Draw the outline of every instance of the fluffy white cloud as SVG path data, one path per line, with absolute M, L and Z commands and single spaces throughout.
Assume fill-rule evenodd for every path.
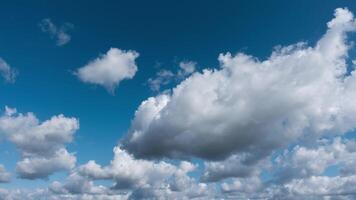
M 352 185 L 355 180 L 354 165 L 356 157 L 356 145 L 355 140 L 342 139 L 338 137 L 331 140 L 327 139 L 322 139 L 317 142 L 317 146 L 307 147 L 298 145 L 290 150 L 286 150 L 276 158 L 273 166 L 268 169 L 272 171 L 272 179 L 266 183 L 262 181 L 259 175 L 253 174 L 249 177 L 228 179 L 220 185 L 223 193 L 230 198 L 243 199 L 253 198 L 278 199 L 327 199 L 332 197 L 335 199 L 353 199 L 355 193 L 351 192 L 355 189 Z M 326 172 L 328 167 L 333 167 L 335 171 L 338 175 L 331 177 Z M 236 170 L 240 169 L 236 166 Z
M 70 174 L 64 182 L 53 182 L 48 189 L 43 189 L 30 193 L 19 190 L 0 190 L 0 199 L 100 199 L 288 199 L 311 199 L 315 200 L 336 199 L 348 200 L 355 199 L 355 186 L 356 140 L 342 135 L 356 128 L 356 83 L 355 72 L 347 73 L 348 51 L 351 46 L 347 41 L 346 33 L 356 31 L 356 23 L 352 14 L 346 9 L 336 9 L 334 18 L 329 22 L 327 31 L 315 46 L 310 47 L 303 43 L 277 48 L 267 60 L 261 61 L 254 57 L 243 54 L 232 55 L 228 53 L 219 56 L 220 68 L 193 73 L 195 69 L 195 63 L 187 63 L 171 76 L 186 74 L 192 74 L 169 93 L 162 94 L 149 98 L 140 105 L 127 135 L 114 150 L 114 157 L 109 165 L 101 166 L 92 160 L 85 164 L 75 168 L 75 157 L 65 149 L 65 144 L 71 141 L 74 133 L 78 127 L 76 119 L 56 116 L 42 123 L 32 114 L 17 114 L 16 110 L 7 108 L 5 114 L 0 117 L 0 132 L 20 150 L 23 159 L 17 164 L 17 170 L 30 177 L 43 177 L 55 171 L 71 169 Z M 183 158 L 187 160 L 193 157 L 204 158 L 196 164 L 180 160 L 153 160 L 153 158 Z M 112 182 L 111 186 L 97 185 L 97 180 L 104 180 Z M 204 170 L 197 165 L 201 163 L 204 165 Z
M 344 177 L 338 176 L 334 177 L 320 176 L 313 176 L 309 178 L 303 179 L 296 179 L 287 184 L 283 185 L 283 186 L 274 190 L 274 197 L 277 197 L 285 199 L 318 199 L 336 199 L 340 200 L 344 199 L 349 200 L 353 199 L 356 195 L 356 176 L 355 175 L 351 176 Z
M 22 160 L 17 163 L 16 171 L 19 173 L 19 177 L 27 179 L 33 179 L 46 177 L 51 174 L 58 171 L 68 170 L 72 169 L 75 165 L 76 161 L 76 157 L 72 154 L 68 153 L 66 149 L 59 149 L 50 157 L 34 156 L 30 157 L 26 157 Z
M 22 160 L 17 163 L 17 171 L 20 177 L 29 179 L 44 178 L 57 171 L 70 169 L 74 166 L 76 159 L 73 154 L 68 153 L 65 149 L 65 144 L 71 142 L 73 138 L 73 135 L 79 127 L 79 123 L 77 119 L 73 118 L 67 118 L 62 115 L 54 116 L 52 118 L 41 123 L 39 121 L 33 113 L 22 114 L 13 109 L 6 107 L 5 112 L 0 118 L 0 135 L 4 136 L 9 141 L 14 144 L 21 154 Z
M 221 190 L 224 195 L 233 199 L 248 199 L 255 196 L 258 197 L 256 194 L 259 194 L 263 188 L 263 184 L 260 178 L 253 176 L 253 177 L 238 179 L 234 179 L 230 182 L 225 182 L 221 184 Z
M 129 199 L 189 199 L 195 197 L 205 197 L 212 194 L 209 188 L 212 189 L 208 184 L 202 183 L 198 183 L 193 178 L 189 177 L 188 173 L 193 171 L 196 167 L 189 162 L 183 161 L 176 165 L 163 161 L 149 161 L 135 158 L 119 147 L 114 147 L 114 158 L 109 166 L 103 167 L 95 163 L 95 161 L 90 161 L 86 164 L 81 166 L 77 169 L 77 173 L 83 177 L 95 180 L 104 179 L 113 180 L 114 183 L 112 188 L 114 191 L 121 190 L 130 192 Z
M 73 28 L 73 24 L 67 23 L 62 24 L 64 25 L 59 26 L 55 25 L 52 21 L 51 19 L 47 18 L 45 19 L 43 19 L 39 24 L 39 26 L 42 32 L 48 33 L 50 36 L 52 38 L 56 40 L 56 45 L 58 46 L 62 46 L 70 42 L 71 38 L 71 37 L 68 32 L 69 30 Z
M 115 183 L 114 187 L 118 189 L 125 189 L 149 186 L 157 187 L 157 186 L 162 184 L 168 177 L 177 176 L 183 176 L 187 173 L 195 169 L 195 168 L 191 163 L 184 161 L 178 167 L 172 164 L 163 161 L 157 162 L 150 161 L 146 160 L 136 159 L 134 158 L 124 150 L 119 147 L 114 147 L 114 158 L 109 166 L 102 167 L 94 162 L 96 161 L 91 161 L 84 165 L 79 167 L 78 172 L 84 176 L 86 176 L 95 179 L 113 179 Z
M 10 83 L 14 82 L 17 75 L 17 71 L 11 68 L 9 64 L 4 60 L 1 57 L 0 59 L 0 72 L 1 76 L 5 79 L 6 82 L 10 82 Z
M 314 47 L 308 47 L 305 43 L 300 43 L 275 50 L 267 60 L 261 61 L 253 57 L 240 53 L 234 56 L 229 53 L 219 55 L 220 68 L 215 70 L 205 70 L 201 73 L 194 73 L 172 90 L 172 94 L 163 94 L 144 101 L 137 110 L 127 137 L 122 142 L 125 149 L 139 157 L 187 157 L 194 156 L 212 160 L 221 160 L 237 153 L 246 153 L 250 158 L 245 159 L 263 159 L 275 150 L 303 136 L 309 137 L 311 141 L 323 134 L 342 134 L 354 128 L 356 123 L 356 106 L 354 101 L 356 92 L 356 79 L 353 72 L 350 76 L 346 75 L 346 60 L 349 47 L 346 40 L 346 33 L 356 31 L 356 24 L 352 14 L 346 9 L 336 9 L 335 18 L 328 23 L 328 30 Z
M 139 55 L 137 52 L 129 50 L 130 51 L 126 51 L 115 48 L 111 48 L 106 54 L 90 62 L 86 65 L 78 69 L 76 73 L 80 80 L 84 82 L 89 83 L 100 85 L 106 88 L 109 92 L 113 93 L 115 89 L 123 79 L 132 79 L 137 71 L 137 66 L 135 60 Z
M 7 172 L 4 166 L 0 164 L 0 183 L 5 183 L 10 181 L 11 176 L 9 172 Z

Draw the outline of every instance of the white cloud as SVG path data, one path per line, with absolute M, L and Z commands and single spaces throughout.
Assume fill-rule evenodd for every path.
M 43 19 L 39 24 L 39 26 L 42 32 L 48 33 L 51 37 L 52 38 L 56 40 L 56 45 L 58 46 L 62 46 L 70 42 L 71 38 L 71 37 L 68 32 L 69 30 L 73 28 L 73 25 L 69 23 L 64 23 L 63 25 L 59 26 L 55 25 L 52 21 L 51 19 L 47 18 L 45 19 Z
M 130 51 L 126 51 L 115 48 L 111 48 L 106 54 L 101 56 L 90 62 L 86 65 L 78 69 L 76 73 L 80 80 L 87 83 L 95 84 L 100 85 L 106 88 L 109 92 L 114 93 L 115 88 L 117 87 L 122 80 L 129 79 L 133 78 L 137 71 L 137 66 L 135 60 L 139 55 L 137 52 L 129 50 Z
M 5 183 L 10 181 L 11 177 L 10 173 L 6 171 L 5 167 L 4 166 L 0 164 L 0 183 Z
M 76 159 L 73 154 L 68 153 L 65 149 L 65 144 L 71 142 L 73 138 L 73 134 L 78 130 L 79 126 L 78 120 L 74 118 L 67 118 L 62 115 L 54 116 L 52 118 L 41 123 L 39 121 L 33 113 L 22 114 L 13 109 L 6 107 L 5 112 L 0 118 L 0 135 L 4 136 L 9 141 L 14 144 L 20 153 L 22 160 L 17 163 L 17 172 L 19 173 L 19 177 L 30 179 L 45 178 L 57 171 L 67 170 L 73 167 Z
M 84 165 L 79 167 L 78 171 L 81 175 L 89 177 L 95 179 L 113 179 L 115 183 L 114 187 L 118 189 L 126 189 L 150 186 L 155 187 L 162 184 L 168 177 L 177 176 L 185 176 L 189 172 L 196 168 L 190 163 L 183 161 L 180 166 L 176 166 L 163 161 L 159 162 L 154 162 L 146 160 L 136 159 L 134 158 L 124 150 L 117 146 L 114 150 L 114 158 L 109 166 L 103 168 L 99 165 L 94 162 L 96 161 L 91 161 Z
M 276 190 L 274 195 L 277 196 L 286 197 L 283 199 L 340 199 L 344 199 L 349 200 L 353 199 L 356 195 L 356 175 L 352 176 L 344 177 L 338 176 L 334 177 L 320 176 L 313 176 L 309 178 L 303 179 L 296 179 L 285 185 L 283 187 Z
M 172 94 L 162 94 L 144 101 L 137 110 L 128 134 L 122 142 L 124 147 L 136 156 L 143 158 L 154 157 L 198 157 L 211 160 L 222 160 L 233 154 L 247 153 L 249 160 L 257 160 L 264 159 L 274 151 L 304 136 L 309 137 L 310 141 L 321 136 L 333 133 L 342 134 L 356 127 L 356 106 L 354 101 L 356 92 L 356 79 L 354 75 L 346 76 L 346 60 L 349 47 L 346 41 L 346 32 L 356 31 L 356 24 L 350 12 L 345 9 L 336 9 L 335 18 L 329 23 L 327 32 L 317 43 L 315 47 L 309 47 L 305 44 L 300 43 L 275 50 L 267 60 L 260 61 L 253 57 L 240 53 L 234 56 L 229 53 L 219 55 L 220 68 L 215 70 L 205 70 L 201 73 L 194 73 L 172 90 Z
M 72 154 L 68 153 L 66 149 L 59 149 L 50 157 L 35 156 L 33 157 L 26 157 L 22 160 L 17 163 L 16 171 L 19 173 L 19 177 L 27 179 L 33 179 L 47 177 L 55 172 L 60 171 L 64 171 L 72 169 L 75 165 L 76 161 L 76 157 Z
M 102 166 L 93 160 L 75 168 L 75 157 L 65 149 L 65 144 L 71 141 L 74 133 L 78 128 L 77 120 L 59 115 L 41 123 L 33 114 L 17 114 L 17 110 L 7 108 L 5 114 L 0 117 L 0 132 L 20 150 L 22 160 L 17 165 L 19 171 L 28 176 L 43 177 L 56 171 L 71 169 L 68 177 L 63 183 L 55 181 L 46 189 L 40 189 L 33 192 L 0 189 L 0 199 L 151 199 L 311 199 L 316 200 L 335 199 L 350 200 L 356 198 L 355 188 L 356 139 L 342 136 L 347 132 L 356 129 L 356 83 L 355 72 L 347 73 L 348 51 L 351 46 L 347 41 L 346 32 L 356 31 L 356 23 L 351 13 L 346 9 L 336 9 L 334 18 L 328 24 L 328 30 L 315 46 L 310 47 L 303 43 L 277 48 L 268 59 L 261 61 L 254 57 L 243 54 L 232 55 L 228 53 L 219 55 L 220 68 L 193 73 L 195 67 L 184 66 L 173 75 L 192 74 L 170 92 L 149 98 L 141 104 L 137 110 L 128 134 L 114 150 L 114 157 L 108 166 Z M 188 160 L 193 157 L 204 158 L 195 164 L 187 161 L 168 159 L 181 158 Z M 98 185 L 98 179 L 112 182 L 111 186 Z M 199 167 L 200 162 L 204 164 L 204 169 Z M 152 158 L 166 158 L 160 161 Z M 334 170 L 333 175 L 327 170 Z
M 338 166 L 340 169 L 340 173 L 344 176 L 352 175 L 355 174 L 354 165 L 356 162 L 356 142 L 353 140 L 348 140 L 337 137 L 332 140 L 327 140 L 325 139 L 319 140 L 317 145 L 312 147 L 306 147 L 298 145 L 290 150 L 286 150 L 280 155 L 275 159 L 277 167 L 275 169 L 276 173 L 275 176 L 278 181 L 284 183 L 289 181 L 293 179 L 302 178 L 307 178 L 313 176 L 319 176 L 323 174 L 328 167 L 334 166 L 334 167 Z
M 188 173 L 193 171 L 197 168 L 191 162 L 183 161 L 175 165 L 164 161 L 153 161 L 138 159 L 136 159 L 119 147 L 114 147 L 114 153 L 115 155 L 109 166 L 102 167 L 93 161 L 90 161 L 86 164 L 79 167 L 78 166 L 77 173 L 82 176 L 90 179 L 97 180 L 103 179 L 112 180 L 114 183 L 112 187 L 114 191 L 120 190 L 125 191 L 129 191 L 129 199 L 186 199 L 202 197 L 206 197 L 212 194 L 212 189 L 208 184 L 202 183 L 197 183 L 196 180 L 188 176 Z
M 9 64 L 6 61 L 1 58 L 0 59 L 0 72 L 1 76 L 6 80 L 4 81 L 11 83 L 15 82 L 15 79 L 17 75 L 17 71 L 11 68 Z
M 259 177 L 254 176 L 250 178 L 245 178 L 233 179 L 230 183 L 226 182 L 222 183 L 221 186 L 222 192 L 229 196 L 238 196 L 241 197 L 237 199 L 248 199 L 248 198 L 250 194 L 250 197 L 259 192 L 263 188 L 263 184 Z

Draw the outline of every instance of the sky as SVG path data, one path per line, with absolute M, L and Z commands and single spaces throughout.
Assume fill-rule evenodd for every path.
M 347 0 L 239 1 L 88 1 L 5 1 L 0 1 L 0 200 L 35 199 L 99 200 L 104 199 L 350 199 L 356 198 L 356 102 L 356 79 L 354 73 L 356 54 L 354 46 L 356 27 L 356 3 Z

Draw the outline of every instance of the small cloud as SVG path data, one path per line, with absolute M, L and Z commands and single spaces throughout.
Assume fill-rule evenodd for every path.
M 149 78 L 147 82 L 151 90 L 156 92 L 160 91 L 161 87 L 169 84 L 173 82 L 177 82 L 183 80 L 194 72 L 195 72 L 197 63 L 192 61 L 183 61 L 179 63 L 179 70 L 175 73 L 169 70 L 162 69 L 156 73 L 156 77 L 152 78 Z
M 1 57 L 0 59 L 0 75 L 4 78 L 6 82 L 11 83 L 15 82 L 15 79 L 17 75 L 18 74 L 16 70 L 12 69 L 10 65 L 4 60 Z
M 57 26 L 48 18 L 44 19 L 39 23 L 39 26 L 42 32 L 48 33 L 51 37 L 51 38 L 56 40 L 56 45 L 58 46 L 62 46 L 68 43 L 71 39 L 71 37 L 68 32 L 69 30 L 73 29 L 74 25 L 70 23 L 64 23 L 64 24 L 60 26 Z
M 128 51 L 121 50 L 117 48 L 111 48 L 107 53 L 101 56 L 90 62 L 86 65 L 78 69 L 75 73 L 82 82 L 100 85 L 107 89 L 110 93 L 114 94 L 114 91 L 121 81 L 125 79 L 132 79 L 137 71 L 137 66 L 134 60 L 140 55 L 135 51 L 130 50 Z
M 148 84 L 151 90 L 154 91 L 159 91 L 161 88 L 161 86 L 169 84 L 176 75 L 171 71 L 167 70 L 161 70 L 159 71 L 158 71 L 155 78 L 149 78 L 148 80 Z
M 179 63 L 180 70 L 178 71 L 178 75 L 182 76 L 184 77 L 189 75 L 193 73 L 196 69 L 196 67 L 197 63 L 192 61 L 183 61 Z

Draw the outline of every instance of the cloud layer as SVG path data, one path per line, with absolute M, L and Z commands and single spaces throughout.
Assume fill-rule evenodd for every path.
M 68 170 L 68 177 L 63 181 L 53 181 L 49 187 L 33 191 L 0 189 L 0 199 L 119 199 L 275 199 L 292 200 L 296 199 L 319 200 L 329 199 L 350 200 L 356 198 L 356 141 L 354 137 L 347 137 L 347 133 L 356 129 L 356 80 L 354 71 L 348 71 L 349 51 L 352 47 L 347 37 L 349 33 L 356 31 L 356 22 L 353 15 L 348 9 L 335 9 L 335 17 L 327 23 L 327 31 L 314 46 L 302 43 L 276 48 L 268 59 L 263 60 L 241 53 L 234 55 L 228 53 L 219 55 L 220 66 L 215 69 L 206 69 L 201 72 L 195 72 L 195 62 L 181 63 L 180 69 L 171 76 L 181 75 L 187 78 L 169 92 L 162 93 L 143 101 L 137 110 L 127 134 L 113 150 L 114 156 L 109 164 L 103 165 L 93 160 L 77 166 L 75 156 L 66 150 L 66 145 L 72 141 L 74 133 L 79 129 L 79 120 L 59 115 L 42 122 L 32 113 L 22 114 L 13 109 L 7 107 L 4 114 L 0 116 L 0 134 L 19 150 L 21 157 L 16 170 L 19 177 L 28 179 L 45 178 L 57 171 Z M 78 77 L 85 82 L 101 85 L 112 92 L 122 79 L 132 78 L 137 70 L 135 60 L 138 56 L 137 52 L 110 49 L 107 53 L 77 71 Z M 9 173 L 0 164 L 0 182 L 10 181 Z

